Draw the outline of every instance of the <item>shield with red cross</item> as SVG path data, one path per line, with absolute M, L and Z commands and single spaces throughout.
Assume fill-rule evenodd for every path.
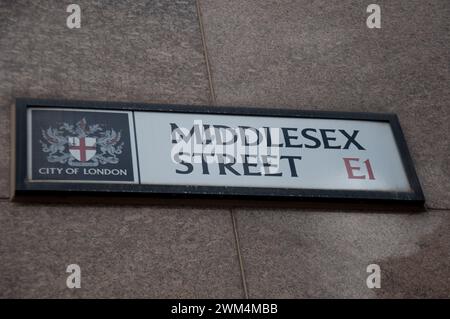
M 84 162 L 89 161 L 96 153 L 96 138 L 90 137 L 69 137 L 69 150 L 72 155 L 79 161 Z

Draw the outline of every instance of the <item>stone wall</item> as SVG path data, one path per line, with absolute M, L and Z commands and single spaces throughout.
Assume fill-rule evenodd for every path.
M 377 0 L 382 9 L 382 29 L 368 29 L 365 24 L 367 1 L 217 0 L 75 1 L 82 9 L 81 29 L 69 29 L 66 25 L 66 3 L 59 1 L 4 1 L 0 2 L 0 197 L 0 298 L 45 297 L 173 297 L 256 298 L 351 297 L 374 298 L 399 297 L 450 297 L 450 153 L 449 28 L 450 6 L 448 0 Z M 387 211 L 294 208 L 286 209 L 226 208 L 189 206 L 91 205 L 77 203 L 60 205 L 22 204 L 9 202 L 10 146 L 10 108 L 16 97 L 269 107 L 296 109 L 385 112 L 398 113 L 426 198 L 426 209 L 423 213 Z M 82 270 L 82 289 L 66 288 L 66 265 L 78 263 Z M 381 265 L 381 289 L 368 289 L 366 285 L 366 266 L 373 263 Z

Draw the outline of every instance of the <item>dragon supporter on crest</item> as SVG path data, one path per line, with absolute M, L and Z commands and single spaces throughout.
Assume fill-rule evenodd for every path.
M 121 138 L 121 131 L 117 132 L 114 129 L 106 130 L 99 124 L 87 125 L 87 120 L 84 118 L 74 125 L 68 123 L 64 123 L 58 128 L 50 127 L 46 129 L 42 129 L 42 135 L 45 141 L 40 140 L 43 152 L 48 153 L 47 158 L 48 162 L 53 163 L 67 164 L 71 166 L 80 167 L 95 167 L 106 164 L 115 164 L 119 163 L 118 155 L 122 153 L 124 143 L 120 142 Z

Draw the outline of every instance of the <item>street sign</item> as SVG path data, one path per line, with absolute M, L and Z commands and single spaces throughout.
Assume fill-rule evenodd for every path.
M 128 194 L 217 197 L 235 198 L 337 200 L 385 200 L 424 203 L 423 195 L 397 117 L 391 114 L 294 111 L 273 109 L 235 108 L 95 102 L 53 101 L 18 99 L 15 110 L 15 157 L 16 165 L 13 192 L 13 197 L 19 195 L 70 191 L 76 193 Z

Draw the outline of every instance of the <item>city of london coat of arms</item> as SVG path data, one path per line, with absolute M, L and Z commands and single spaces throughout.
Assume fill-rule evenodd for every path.
M 43 152 L 47 153 L 47 158 L 48 162 L 53 163 L 67 164 L 71 166 L 82 167 L 96 167 L 103 164 L 115 164 L 119 163 L 118 155 L 122 153 L 123 143 L 121 140 L 121 131 L 118 132 L 113 129 L 106 130 L 101 125 L 97 124 L 88 125 L 87 121 L 83 118 L 74 125 L 67 123 L 62 123 L 58 128 L 50 127 L 41 130 L 43 139 L 40 140 Z

